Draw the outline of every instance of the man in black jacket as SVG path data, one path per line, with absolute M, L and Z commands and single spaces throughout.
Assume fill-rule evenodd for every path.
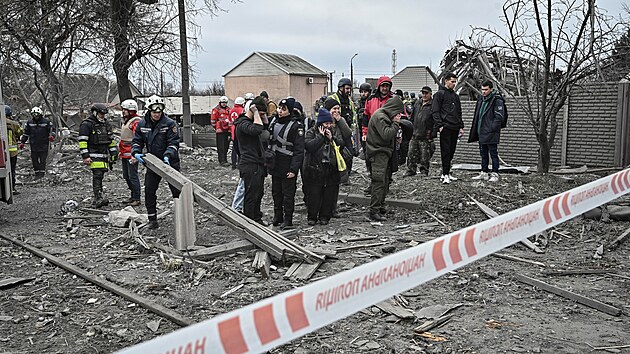
M 43 116 L 43 111 L 38 107 L 33 107 L 31 110 L 31 114 L 32 118 L 26 123 L 19 148 L 23 149 L 26 142 L 30 140 L 31 156 L 33 166 L 35 174 L 35 178 L 43 178 L 46 172 L 46 161 L 50 142 L 54 141 L 55 137 L 52 122 Z
M 236 127 L 236 136 L 239 143 L 241 158 L 238 165 L 240 176 L 244 182 L 245 188 L 243 210 L 244 215 L 253 220 L 264 225 L 262 218 L 261 201 L 264 194 L 264 180 L 266 176 L 265 160 L 264 155 L 264 145 L 266 145 L 269 138 L 267 114 L 267 105 L 261 96 L 258 96 L 246 104 L 245 111 L 234 123 Z
M 482 95 L 477 100 L 468 142 L 473 142 L 478 141 L 481 155 L 481 173 L 477 176 L 472 178 L 476 180 L 484 179 L 490 182 L 497 182 L 499 179 L 499 167 L 498 146 L 500 138 L 500 133 L 506 112 L 505 102 L 500 93 L 493 89 L 493 83 L 487 80 L 482 83 L 481 89 Z M 492 173 L 488 174 L 488 168 L 489 162 L 488 153 L 492 161 Z
M 297 176 L 303 161 L 304 153 L 304 128 L 301 117 L 293 112 L 296 102 L 294 98 L 287 98 L 280 101 L 277 110 L 277 117 L 271 122 L 269 130 L 271 139 L 270 144 L 271 150 L 275 152 L 275 165 L 269 169 L 269 173 L 272 177 L 272 195 L 274 203 L 274 211 L 273 226 L 280 225 L 280 229 L 285 229 L 293 226 L 292 222 L 294 209 Z
M 144 163 L 142 156 L 143 149 L 161 159 L 179 172 L 180 166 L 180 162 L 178 150 L 180 138 L 177 123 L 171 119 L 163 112 L 165 107 L 164 99 L 154 94 L 146 100 L 147 112 L 144 117 L 137 125 L 132 143 L 132 157 L 129 161 L 134 164 L 138 162 Z M 145 176 L 145 205 L 147 210 L 149 221 L 148 228 L 153 229 L 158 228 L 157 215 L 157 199 L 156 192 L 159 186 L 161 180 L 161 176 L 148 169 Z M 169 185 L 173 198 L 178 198 L 181 191 L 170 184 Z
M 435 129 L 440 133 L 440 143 L 442 166 L 442 183 L 447 184 L 458 179 L 451 175 L 451 163 L 456 149 L 457 141 L 463 134 L 463 130 L 464 126 L 462 116 L 461 103 L 458 94 L 454 92 L 457 81 L 457 77 L 454 73 L 450 72 L 444 76 L 444 86 L 440 85 L 439 91 L 433 96 L 432 111 Z
M 413 130 L 413 134 L 409 144 L 409 159 L 407 165 L 408 169 L 405 175 L 410 176 L 416 175 L 417 165 L 420 164 L 420 172 L 424 177 L 429 175 L 430 160 L 435 150 L 435 146 L 434 139 L 436 135 L 433 127 L 434 123 L 432 113 L 432 89 L 426 86 L 421 89 L 422 99 L 417 101 L 414 105 L 412 110 Z

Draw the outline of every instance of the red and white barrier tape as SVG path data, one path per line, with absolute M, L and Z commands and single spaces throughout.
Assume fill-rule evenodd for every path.
M 221 353 L 232 354 L 264 352 L 366 308 L 495 252 L 630 192 L 630 170 L 625 170 L 557 195 L 419 245 L 321 280 L 258 302 L 123 350 L 118 353 L 167 353 L 180 354 Z

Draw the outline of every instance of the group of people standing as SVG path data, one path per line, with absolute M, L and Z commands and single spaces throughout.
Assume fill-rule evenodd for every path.
M 308 225 L 328 224 L 331 218 L 338 216 L 337 205 L 340 184 L 346 182 L 351 171 L 353 158 L 363 152 L 371 181 L 365 192 L 371 196 L 369 218 L 378 221 L 386 220 L 387 210 L 385 203 L 392 175 L 398 169 L 401 145 L 408 145 L 407 171 L 404 176 L 429 175 L 430 160 L 436 148 L 434 140 L 439 136 L 442 167 L 441 180 L 445 185 L 457 180 L 451 173 L 451 162 L 464 128 L 460 98 L 454 90 L 458 79 L 454 73 L 446 73 L 437 93 L 427 86 L 422 88 L 420 100 L 392 90 L 392 80 L 386 76 L 379 77 L 375 90 L 366 82 L 359 87 L 360 96 L 356 104 L 351 97 L 352 83 L 344 77 L 339 82 L 337 91 L 323 99 L 314 119 L 305 116 L 302 105 L 289 95 L 275 104 L 264 90 L 256 98 L 251 92 L 234 100 L 234 107 L 228 107 L 229 99 L 223 95 L 211 114 L 211 123 L 216 132 L 219 164 L 228 166 L 227 154 L 232 140 L 232 168 L 238 168 L 240 179 L 232 206 L 254 221 L 264 224 L 261 206 L 266 175 L 271 175 L 272 195 L 274 206 L 273 225 L 283 229 L 293 227 L 297 179 L 301 176 Z M 103 178 L 117 160 L 121 159 L 123 175 L 131 194 L 126 202 L 134 207 L 140 205 L 140 185 L 137 162 L 142 163 L 145 150 L 179 171 L 179 132 L 177 124 L 164 113 L 164 99 L 154 95 L 146 100 L 144 117 L 138 116 L 138 104 L 134 99 L 121 102 L 123 117 L 120 140 L 114 138 L 113 130 L 106 116 L 109 108 L 102 104 L 94 104 L 89 115 L 80 125 L 78 141 L 82 160 L 92 170 L 93 207 L 101 207 L 109 203 L 103 192 Z M 481 84 L 481 95 L 477 102 L 468 141 L 478 142 L 481 159 L 481 173 L 474 178 L 498 182 L 500 129 L 506 126 L 507 114 L 504 98 L 494 89 L 491 80 Z M 44 176 L 49 142 L 55 139 L 54 128 L 38 107 L 34 107 L 23 132 L 19 124 L 8 119 L 9 141 L 12 167 L 15 168 L 18 150 L 30 139 L 32 159 L 36 177 Z M 157 228 L 156 193 L 161 177 L 148 169 L 145 178 L 145 200 L 150 228 Z M 5 105 L 5 113 L 9 119 L 12 114 L 10 107 Z M 179 196 L 179 191 L 170 185 L 173 197 Z M 411 129 L 404 139 L 404 129 Z

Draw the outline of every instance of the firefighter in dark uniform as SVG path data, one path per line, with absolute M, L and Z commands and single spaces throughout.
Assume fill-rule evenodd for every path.
M 23 149 L 26 142 L 30 141 L 31 158 L 35 174 L 35 178 L 38 179 L 44 177 L 46 172 L 46 162 L 49 149 L 49 143 L 54 141 L 55 138 L 54 127 L 50 120 L 44 117 L 41 108 L 37 107 L 33 107 L 31 110 L 32 119 L 28 120 L 25 126 L 24 131 L 21 137 L 21 142 L 18 148 Z
M 93 192 L 94 196 L 92 204 L 96 209 L 108 205 L 108 199 L 104 198 L 102 185 L 104 176 L 108 169 L 112 169 L 114 161 L 117 159 L 118 153 L 117 144 L 113 135 L 113 129 L 105 117 L 108 111 L 107 107 L 103 104 L 98 103 L 91 106 L 91 115 L 82 122 L 79 129 L 79 136 L 78 138 L 80 151 L 84 164 L 88 165 L 93 174 L 92 179 Z
M 132 154 L 131 163 L 144 163 L 143 156 L 143 149 L 159 158 L 179 172 L 180 166 L 180 162 L 178 150 L 180 140 L 177 123 L 171 119 L 163 112 L 165 107 L 164 99 L 158 96 L 154 95 L 148 98 L 146 103 L 147 111 L 144 117 L 137 125 L 132 143 Z M 149 221 L 148 228 L 153 229 L 158 228 L 157 215 L 157 199 L 156 192 L 162 177 L 148 169 L 145 176 L 145 205 L 147 210 Z M 168 184 L 174 198 L 178 198 L 181 192 L 172 185 Z
M 273 225 L 285 229 L 293 227 L 293 215 L 295 204 L 295 199 L 297 176 L 303 161 L 304 153 L 304 127 L 302 117 L 294 112 L 296 102 L 294 98 L 289 97 L 280 101 L 277 110 L 277 116 L 270 125 L 270 149 L 275 152 L 275 165 L 268 171 L 272 178 L 272 194 L 274 205 L 274 212 Z

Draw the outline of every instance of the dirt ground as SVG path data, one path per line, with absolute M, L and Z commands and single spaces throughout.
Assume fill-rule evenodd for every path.
M 597 259 L 593 257 L 598 247 L 611 241 L 630 226 L 630 222 L 586 220 L 580 216 L 556 227 L 556 231 L 534 241 L 545 253 L 539 254 L 519 244 L 502 251 L 506 254 L 544 263 L 545 267 L 490 256 L 403 294 L 395 301 L 413 312 L 434 305 L 454 306 L 451 321 L 420 336 L 413 331 L 427 318 L 398 318 L 373 306 L 276 349 L 270 353 L 549 353 L 630 352 L 630 241 Z M 110 226 L 100 218 L 75 219 L 77 229 L 67 232 L 65 215 L 83 215 L 79 210 L 66 214 L 59 209 L 67 200 L 77 200 L 81 207 L 90 207 L 91 174 L 75 157 L 53 166 L 45 179 L 34 182 L 27 151 L 19 159 L 20 192 L 13 205 L 0 205 L 0 233 L 15 237 L 154 301 L 198 322 L 304 284 L 300 281 L 283 277 L 290 264 L 275 263 L 270 280 L 264 280 L 252 269 L 253 251 L 237 253 L 202 263 L 180 262 L 160 250 L 146 250 L 125 234 L 129 230 Z M 0 280 L 11 277 L 35 277 L 33 281 L 0 291 L 0 353 L 109 353 L 178 329 L 177 325 L 54 266 L 7 241 L 0 239 Z M 454 171 L 460 180 L 449 185 L 440 185 L 436 163 L 430 177 L 403 177 L 404 168 L 395 174 L 391 193 L 394 197 L 418 200 L 423 206 L 415 211 L 394 208 L 383 225 L 373 225 L 366 217 L 365 206 L 340 204 L 341 217 L 324 226 L 307 227 L 304 206 L 297 206 L 297 244 L 330 248 L 385 241 L 385 245 L 342 252 L 322 266 L 307 283 L 371 261 L 393 250 L 397 251 L 484 220 L 485 216 L 470 199 L 468 194 L 501 214 L 598 178 L 595 174 L 570 175 L 570 181 L 553 175 L 529 174 L 503 174 L 497 184 L 471 181 L 476 172 Z M 230 203 L 239 173 L 219 166 L 211 149 L 197 149 L 182 156 L 182 173 L 222 200 Z M 517 281 L 515 274 L 524 274 L 624 310 L 618 318 Z M 197 206 L 195 214 L 199 245 L 216 245 L 239 239 L 238 234 L 222 224 L 215 215 Z M 106 210 L 122 209 L 128 193 L 119 166 L 106 176 L 105 184 L 110 203 Z M 144 239 L 166 246 L 174 243 L 172 215 L 168 215 L 157 231 L 141 230 Z M 364 163 L 357 158 L 350 185 L 342 186 L 342 191 L 360 194 L 366 182 Z M 608 269 L 609 273 L 563 276 L 545 275 L 550 270 Z M 160 187 L 158 212 L 173 208 L 165 183 Z M 267 220 L 271 220 L 272 206 L 269 184 L 262 204 Z M 348 242 L 347 237 L 378 236 L 375 240 Z M 243 283 L 243 288 L 221 299 L 221 294 Z M 437 216 L 446 226 L 439 225 L 427 212 Z M 619 199 L 613 203 L 628 206 L 628 199 Z M 135 210 L 146 212 L 143 205 Z

